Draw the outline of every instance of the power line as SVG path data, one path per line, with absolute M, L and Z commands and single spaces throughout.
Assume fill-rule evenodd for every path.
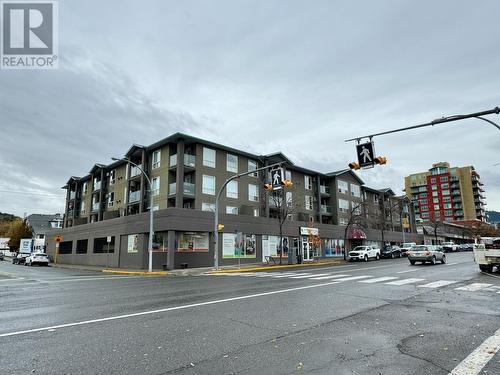
M 4 190 L 0 189 L 0 192 L 15 194 L 28 195 L 39 196 L 52 197 L 61 198 L 65 198 L 65 196 L 53 194 L 36 193 L 32 192 L 20 191 Z

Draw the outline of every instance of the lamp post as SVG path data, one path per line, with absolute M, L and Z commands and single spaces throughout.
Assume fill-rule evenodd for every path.
M 153 228 L 153 220 L 154 216 L 153 207 L 153 196 L 151 180 L 142 168 L 138 165 L 127 158 L 118 158 L 112 157 L 111 159 L 115 161 L 123 161 L 133 165 L 143 174 L 147 181 L 149 186 L 150 204 L 150 218 L 149 229 L 148 252 L 148 272 L 152 272 L 152 264 L 153 242 L 153 237 L 154 233 Z

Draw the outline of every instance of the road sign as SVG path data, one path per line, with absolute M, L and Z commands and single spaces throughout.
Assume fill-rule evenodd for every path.
M 284 173 L 283 168 L 276 168 L 278 169 L 271 170 L 271 182 L 273 190 L 277 190 L 282 188 L 283 187 Z
M 375 162 L 375 154 L 374 145 L 373 141 L 372 141 L 365 143 L 356 145 L 358 160 L 359 166 L 362 168 L 371 168 L 374 166 Z
M 111 236 L 107 236 L 107 243 L 111 243 L 112 241 L 112 237 Z
M 63 241 L 63 236 L 60 235 L 56 235 L 54 239 L 56 243 L 59 243 Z

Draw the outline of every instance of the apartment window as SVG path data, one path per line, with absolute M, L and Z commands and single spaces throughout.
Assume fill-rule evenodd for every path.
M 305 206 L 306 210 L 312 210 L 313 208 L 313 197 L 311 196 L 306 195 L 305 198 Z
M 422 213 L 421 216 L 423 219 L 429 218 L 429 213 Z
M 344 181 L 340 180 L 337 181 L 338 191 L 339 193 L 348 194 L 348 183 Z
M 82 190 L 82 194 L 86 194 L 88 189 L 88 184 L 89 183 L 85 182 L 83 184 Z
M 423 199 L 424 200 L 420 200 L 419 203 L 423 205 L 426 204 L 427 204 L 427 200 Z
M 292 207 L 293 203 L 293 197 L 292 192 L 288 192 L 290 191 L 286 192 L 286 204 L 288 207 Z
M 86 202 L 82 200 L 81 202 L 80 211 L 81 214 L 85 214 L 86 212 L 86 208 L 85 206 Z
M 427 198 L 427 193 L 422 193 L 418 196 L 421 198 Z
M 160 183 L 160 177 L 156 177 L 151 180 L 152 187 L 151 185 L 152 195 L 154 196 L 159 195 Z
M 82 240 L 77 240 L 76 247 L 76 254 L 86 254 L 88 250 L 88 239 L 84 239 Z
M 203 147 L 203 165 L 206 166 L 214 168 L 216 167 L 216 152 L 214 149 L 206 148 L 208 147 Z
M 443 182 L 447 182 L 448 181 L 448 177 L 446 176 L 444 176 L 440 178 L 440 181 Z
M 442 190 L 441 194 L 445 196 L 448 195 L 450 195 L 450 190 Z
M 109 194 L 108 192 L 108 207 L 112 207 L 114 203 L 114 192 L 110 192 Z
M 453 211 L 449 210 L 446 210 L 445 212 L 445 216 L 453 216 Z
M 439 211 L 438 211 L 434 213 L 434 217 L 437 219 L 441 217 L 441 215 Z
M 249 184 L 248 187 L 248 200 L 251 201 L 258 202 L 259 200 L 259 195 L 258 186 L 253 184 Z
M 115 169 L 114 169 L 110 171 L 109 176 L 109 184 L 112 185 L 115 183 L 116 171 Z
M 361 192 L 360 187 L 359 185 L 351 184 L 351 192 L 352 196 L 357 197 L 361 197 Z
M 202 180 L 202 193 L 205 194 L 211 195 L 215 195 L 215 188 L 216 180 L 214 176 L 207 175 L 203 175 Z
M 439 198 L 433 198 L 433 203 L 435 204 L 439 203 Z
M 373 198 L 374 203 L 378 203 L 379 201 L 379 196 L 378 195 L 374 195 Z
M 352 202 L 353 206 L 353 213 L 356 215 L 360 215 L 361 213 L 361 205 L 359 204 L 355 204 L 357 203 Z
M 432 178 L 431 181 L 432 184 L 436 183 L 436 178 Z
M 312 188 L 312 177 L 310 176 L 304 176 L 304 185 L 305 189 L 311 190 Z
M 153 152 L 152 159 L 152 169 L 155 169 L 160 167 L 161 155 L 161 150 L 157 150 Z
M 227 171 L 237 173 L 238 171 L 238 157 L 234 155 L 230 154 L 227 154 L 227 156 L 226 167 Z
M 238 207 L 230 206 L 226 206 L 226 214 L 233 214 L 237 215 L 238 213 Z
M 451 203 L 447 203 L 443 205 L 443 208 L 446 209 L 450 209 L 452 208 L 452 204 Z
M 447 203 L 445 202 L 451 202 L 451 197 L 447 196 L 442 198 L 443 202 Z
M 234 181 L 234 180 L 228 183 L 226 187 L 226 197 L 231 198 L 237 199 L 238 197 L 238 181 Z
M 340 218 L 339 221 L 339 225 L 348 225 L 349 223 L 348 219 L 344 218 Z
M 431 188 L 433 191 L 436 190 L 437 190 L 437 185 L 432 185 Z
M 254 217 L 259 217 L 260 215 L 259 209 L 254 209 L 253 214 Z
M 338 201 L 339 205 L 339 211 L 341 212 L 348 213 L 349 211 L 349 201 L 343 199 L 339 199 Z
M 257 162 L 252 160 L 248 160 L 248 171 L 255 171 L 258 167 L 258 166 Z M 253 177 L 258 177 L 258 172 L 255 172 L 251 174 L 249 175 Z
M 292 175 L 290 170 L 285 170 L 285 179 L 290 180 L 291 182 L 292 178 Z
M 437 191 L 433 191 L 432 194 L 433 197 L 437 197 L 438 196 L 438 192 Z
M 440 209 L 440 205 L 434 205 L 434 210 L 437 211 Z
M 421 211 L 428 211 L 429 210 L 428 206 L 422 206 L 421 209 Z
M 449 184 L 448 183 L 444 183 L 442 184 L 441 185 L 441 189 L 448 189 L 449 188 Z
M 215 211 L 215 204 L 211 203 L 207 203 L 203 202 L 202 205 L 202 211 L 216 212 Z

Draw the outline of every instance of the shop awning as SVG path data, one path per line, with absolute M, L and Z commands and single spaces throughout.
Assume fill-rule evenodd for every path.
M 366 233 L 362 230 L 358 228 L 354 228 L 350 230 L 348 234 L 347 239 L 366 239 Z

